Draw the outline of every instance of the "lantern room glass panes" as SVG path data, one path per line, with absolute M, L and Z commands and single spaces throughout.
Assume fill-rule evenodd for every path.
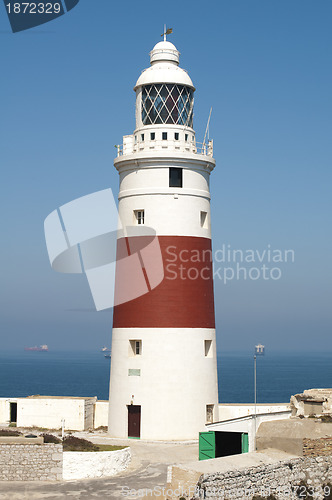
M 193 124 L 193 101 L 194 103 L 193 90 L 190 88 L 182 85 L 170 84 L 154 84 L 144 86 L 142 90 L 142 119 L 143 125 L 160 124 L 174 124 L 187 126 L 192 128 Z

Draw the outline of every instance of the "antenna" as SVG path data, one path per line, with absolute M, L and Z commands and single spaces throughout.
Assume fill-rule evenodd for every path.
M 208 119 L 205 133 L 203 143 L 203 147 L 205 147 L 205 144 L 206 136 L 209 131 L 209 125 L 212 111 L 212 107 L 211 106 L 209 115 Z

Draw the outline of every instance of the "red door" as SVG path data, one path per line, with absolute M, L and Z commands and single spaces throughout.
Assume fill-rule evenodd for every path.
M 128 405 L 128 437 L 134 437 L 139 438 L 140 436 L 140 432 L 141 410 L 141 406 L 137 405 Z

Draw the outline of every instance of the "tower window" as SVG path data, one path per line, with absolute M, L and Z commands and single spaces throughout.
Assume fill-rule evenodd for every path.
M 188 134 L 185 134 L 185 141 L 188 142 Z
M 171 168 L 173 167 L 169 168 L 169 187 L 183 187 L 183 181 L 182 168 Z
M 141 134 L 141 141 L 144 142 L 144 134 Z
M 150 140 L 155 140 L 155 132 L 151 132 L 150 135 Z
M 162 140 L 167 140 L 167 132 L 162 132 Z
M 134 212 L 134 216 L 137 224 L 139 225 L 143 225 L 144 223 L 144 210 L 135 210 Z
M 214 405 L 206 405 L 206 423 L 213 423 L 213 419 Z
M 130 340 L 129 356 L 138 356 L 142 354 L 142 340 Z
M 207 212 L 203 211 L 201 211 L 200 214 L 200 224 L 202 228 L 208 228 L 208 221 Z
M 212 357 L 212 340 L 204 340 L 204 349 L 205 357 Z
M 174 136 L 175 140 L 179 140 L 179 133 L 175 132 L 177 133 L 174 133 Z

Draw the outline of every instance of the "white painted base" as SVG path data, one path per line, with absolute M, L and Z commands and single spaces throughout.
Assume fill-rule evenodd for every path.
M 109 433 L 112 437 L 128 438 L 128 404 L 141 405 L 141 438 L 149 440 L 184 440 L 197 439 L 199 431 L 203 431 L 206 423 L 206 405 L 214 405 L 214 420 L 218 420 L 218 395 L 215 329 L 191 328 L 114 328 L 113 332 L 110 392 Z M 130 340 L 142 340 L 142 355 L 130 355 Z M 211 352 L 205 357 L 204 340 L 212 340 Z M 129 370 L 140 370 L 140 375 L 128 376 Z

